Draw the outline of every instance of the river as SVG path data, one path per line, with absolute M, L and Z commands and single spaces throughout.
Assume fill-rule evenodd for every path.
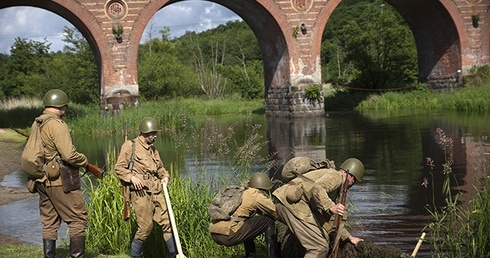
M 356 157 L 365 163 L 366 170 L 363 182 L 355 185 L 349 191 L 351 233 L 373 243 L 385 245 L 394 245 L 410 255 L 418 238 L 431 218 L 428 214 L 427 205 L 443 205 L 444 197 L 441 192 L 442 184 L 442 164 L 447 161 L 447 150 L 440 143 L 441 139 L 450 139 L 453 159 L 452 169 L 455 187 L 466 193 L 463 200 L 468 200 L 472 187 L 485 172 L 488 176 L 489 145 L 488 136 L 490 130 L 489 115 L 447 112 L 423 114 L 409 113 L 395 113 L 389 114 L 377 112 L 362 114 L 354 112 L 335 112 L 319 118 L 266 118 L 261 116 L 245 117 L 223 117 L 206 122 L 211 128 L 204 136 L 186 139 L 174 134 L 162 133 L 155 145 L 162 155 L 164 163 L 178 161 L 185 169 L 182 174 L 193 178 L 197 171 L 195 154 L 203 151 L 203 146 L 226 140 L 227 132 L 233 131 L 233 142 L 244 142 L 254 132 L 267 142 L 259 154 L 264 160 L 251 166 L 252 172 L 266 170 L 266 163 L 279 165 L 293 157 L 307 156 L 319 161 L 327 158 L 334 161 L 337 167 L 347 158 Z M 38 214 L 36 197 L 0 207 L 0 234 L 18 237 L 28 243 L 41 245 L 39 216 L 19 216 L 19 214 Z M 90 136 L 74 135 L 74 141 L 79 151 L 86 153 L 90 160 L 103 164 L 106 151 L 112 146 L 117 150 L 124 136 L 120 135 L 104 136 Z M 218 176 L 226 175 L 227 170 L 222 161 L 204 158 L 197 163 L 208 165 L 206 172 Z M 1 185 L 14 186 L 24 185 L 23 174 L 14 173 L 5 178 Z M 417 257 L 430 257 L 429 243 L 424 243 Z M 277 169 L 269 169 L 271 174 L 278 176 Z M 261 125 L 254 131 L 249 124 Z M 433 162 L 434 166 L 432 170 L 427 161 Z M 62 230 L 60 237 L 67 233 Z M 13 221 L 10 216 L 17 216 Z

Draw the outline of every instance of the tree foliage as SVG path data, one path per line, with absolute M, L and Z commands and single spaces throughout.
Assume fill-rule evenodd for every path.
M 343 2 L 332 15 L 331 19 L 324 33 L 324 40 L 322 44 L 322 62 L 324 79 L 339 84 L 346 84 L 357 87 L 375 89 L 396 87 L 398 85 L 415 83 L 417 79 L 417 61 L 415 44 L 413 36 L 407 25 L 400 15 L 391 6 L 380 0 L 373 1 L 355 1 Z
M 264 74 L 263 57 L 255 35 L 244 21 L 232 21 L 201 33 L 189 32 L 178 38 L 170 40 L 169 28 L 164 28 L 156 38 L 151 35 L 149 40 L 140 45 L 138 55 L 138 84 L 141 97 L 147 99 L 156 99 L 182 97 L 204 97 L 211 98 L 236 96 L 249 99 L 259 99 L 264 97 Z M 331 16 L 324 32 L 321 48 L 322 81 L 359 87 L 379 89 L 414 83 L 417 78 L 417 64 L 415 43 L 411 32 L 402 18 L 387 4 L 380 0 L 344 0 Z M 45 41 L 39 42 L 18 38 L 13 45 L 10 55 L 0 54 L 0 98 L 28 96 L 41 98 L 46 91 L 53 88 L 58 88 L 67 92 L 71 100 L 78 103 L 98 103 L 100 92 L 100 81 L 96 58 L 89 44 L 75 28 L 64 28 L 65 48 L 55 53 L 49 51 L 50 45 Z

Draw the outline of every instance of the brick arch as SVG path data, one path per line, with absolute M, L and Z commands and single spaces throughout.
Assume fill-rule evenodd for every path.
M 408 1 L 390 0 L 386 0 L 387 3 L 394 7 L 407 22 L 414 36 L 417 48 L 419 73 L 419 81 L 425 82 L 438 77 L 456 76 L 458 70 L 461 70 L 464 64 L 468 63 L 466 56 L 462 54 L 462 49 L 468 49 L 467 35 L 463 21 L 459 10 L 452 0 L 431 1 L 423 0 L 412 0 Z M 340 4 L 341 0 L 330 0 L 325 6 L 320 15 L 316 25 L 320 31 L 324 30 L 327 22 L 335 8 Z M 312 48 L 319 50 L 321 45 L 322 33 L 318 33 L 313 40 Z
M 74 0 L 44 0 L 8 0 L 0 2 L 0 9 L 10 7 L 18 7 L 22 6 L 35 7 L 50 11 L 58 15 L 67 20 L 78 29 L 88 42 L 91 48 L 96 60 L 99 73 L 99 79 L 101 82 L 98 89 L 103 93 L 103 84 L 104 76 L 103 72 L 104 68 L 110 69 L 111 64 L 103 61 L 111 60 L 110 52 L 106 45 L 104 36 L 100 25 L 96 18 L 88 11 L 84 8 L 81 8 L 79 3 Z
M 238 1 L 216 0 L 207 0 L 221 5 L 231 10 L 241 17 L 250 27 L 256 36 L 263 56 L 265 91 L 265 96 L 271 85 L 281 85 L 288 84 L 289 80 L 289 55 L 288 46 L 295 44 L 290 42 L 284 36 L 283 29 L 280 25 L 281 22 L 287 23 L 284 16 L 275 5 L 271 4 L 271 1 L 258 0 L 244 0 Z M 136 20 L 129 41 L 131 51 L 128 57 L 131 60 L 137 60 L 137 50 L 145 29 L 148 23 L 151 19 L 160 9 L 172 4 L 184 1 L 178 0 L 158 0 L 150 2 L 145 6 Z M 285 28 L 288 31 L 289 26 Z

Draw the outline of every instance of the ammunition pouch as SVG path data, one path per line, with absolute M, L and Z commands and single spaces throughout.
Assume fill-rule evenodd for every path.
M 69 165 L 63 165 L 60 170 L 60 172 L 62 180 L 62 184 L 64 192 L 67 193 L 74 190 L 80 189 L 81 186 L 80 181 L 79 169 L 78 168 L 68 164 Z
M 47 176 L 48 180 L 53 181 L 58 179 L 60 175 L 60 170 L 63 165 L 61 161 L 55 157 L 45 164 L 44 165 L 44 170 Z

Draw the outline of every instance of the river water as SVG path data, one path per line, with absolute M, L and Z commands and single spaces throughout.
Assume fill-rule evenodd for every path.
M 256 132 L 267 142 L 260 154 L 265 160 L 251 166 L 252 172 L 265 170 L 267 161 L 279 165 L 294 157 L 307 156 L 319 161 L 327 158 L 334 161 L 337 167 L 347 158 L 356 157 L 365 163 L 366 170 L 363 182 L 355 185 L 349 191 L 351 233 L 375 244 L 396 246 L 410 255 L 425 226 L 431 219 L 427 211 L 427 205 L 443 205 L 441 166 L 447 161 L 447 148 L 440 144 L 441 139 L 450 139 L 452 158 L 453 185 L 465 193 L 463 199 L 468 200 L 472 187 L 483 174 L 488 175 L 488 164 L 490 148 L 487 136 L 490 132 L 490 115 L 458 113 L 403 114 L 367 113 L 346 112 L 342 113 L 329 113 L 320 118 L 267 118 L 255 115 L 252 119 L 241 117 L 223 117 L 213 120 L 217 128 L 208 131 L 206 137 L 177 140 L 178 136 L 162 133 L 155 144 L 166 164 L 176 161 L 184 167 L 183 176 L 193 177 L 197 173 L 195 153 L 204 151 L 194 143 L 202 141 L 219 142 L 224 140 L 223 135 L 211 133 L 215 131 L 233 131 L 234 142 L 243 142 L 253 131 L 248 123 L 261 125 Z M 21 201 L 0 206 L 0 233 L 20 238 L 27 243 L 40 245 L 40 225 L 36 197 Z M 101 136 L 90 136 L 73 135 L 78 151 L 86 153 L 92 163 L 104 164 L 104 156 L 110 145 L 117 149 L 123 135 Z M 228 172 L 220 162 L 212 159 L 203 159 L 198 162 L 207 164 L 207 173 L 223 176 Z M 25 178 L 17 172 L 5 177 L 1 184 L 9 186 L 23 186 Z M 417 257 L 430 257 L 429 243 L 424 243 Z M 65 226 L 60 233 L 60 237 L 66 236 Z M 190 152 L 183 145 L 194 146 Z M 434 166 L 432 170 L 426 161 L 431 161 Z M 270 173 L 278 174 L 271 168 Z

